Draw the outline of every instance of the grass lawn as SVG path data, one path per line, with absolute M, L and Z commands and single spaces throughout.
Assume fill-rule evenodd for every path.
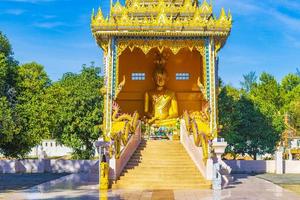
M 260 174 L 262 175 L 257 175 L 258 178 L 261 178 L 269 181 L 281 186 L 282 187 L 289 190 L 294 192 L 300 195 L 300 174 L 284 174 L 280 175 L 276 174 Z
M 13 190 L 19 190 L 26 189 L 39 184 L 53 180 L 59 178 L 63 176 L 70 175 L 67 173 L 33 173 L 31 174 L 0 174 L 0 192 L 7 192 Z

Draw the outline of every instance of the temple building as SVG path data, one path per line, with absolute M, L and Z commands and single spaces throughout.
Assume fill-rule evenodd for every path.
M 129 149 L 133 136 L 140 132 L 141 137 L 149 139 L 149 145 L 156 141 L 164 146 L 163 140 L 170 140 L 165 142 L 165 149 L 168 142 L 178 140 L 183 145 L 194 162 L 196 161 L 188 150 L 187 141 L 183 138 L 191 139 L 194 146 L 201 154 L 200 164 L 194 163 L 205 178 L 205 169 L 212 156 L 213 149 L 212 141 L 218 137 L 218 115 L 217 106 L 218 84 L 218 52 L 225 44 L 231 30 L 232 22 L 232 15 L 222 8 L 218 16 L 214 15 L 212 3 L 207 1 L 181 0 L 168 1 L 164 0 L 126 0 L 124 6 L 118 1 L 111 5 L 109 17 L 105 18 L 100 8 L 97 12 L 92 14 L 91 21 L 91 27 L 94 38 L 104 52 L 105 76 L 104 87 L 100 89 L 104 96 L 104 108 L 103 113 L 104 119 L 102 128 L 104 141 L 110 144 L 108 150 L 110 158 L 124 161 L 119 171 L 123 170 L 131 156 L 135 153 L 143 143 L 147 144 L 143 139 L 131 147 L 132 152 L 127 155 L 128 159 L 123 159 L 122 155 Z M 117 179 L 121 173 L 116 170 L 113 175 L 109 171 L 109 178 Z

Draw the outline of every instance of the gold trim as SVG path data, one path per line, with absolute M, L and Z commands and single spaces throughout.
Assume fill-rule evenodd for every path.
M 131 51 L 132 51 L 136 48 L 138 48 L 142 50 L 144 54 L 148 54 L 148 53 L 151 49 L 156 48 L 161 52 L 165 49 L 170 49 L 175 56 L 182 48 L 187 48 L 191 51 L 194 49 L 198 51 L 204 58 L 204 45 L 205 45 L 203 40 L 175 40 L 177 41 L 171 40 L 137 40 L 123 39 L 125 40 L 119 39 L 118 42 L 118 55 L 119 57 L 126 48 L 127 48 Z

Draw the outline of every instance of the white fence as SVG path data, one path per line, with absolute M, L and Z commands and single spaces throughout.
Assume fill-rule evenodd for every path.
M 248 160 L 250 161 L 242 160 L 225 160 L 224 162 L 232 168 L 232 172 L 235 173 L 275 173 L 276 168 L 275 161 L 276 160 Z M 300 161 L 292 160 L 284 160 L 282 164 L 283 168 L 283 173 L 296 173 L 300 174 Z
M 78 160 L 44 159 L 39 160 L 35 159 L 27 159 L 25 160 L 0 160 L 0 173 L 32 173 L 55 172 L 64 172 L 71 173 L 88 172 L 92 171 L 98 173 L 98 160 Z M 232 168 L 232 173 L 275 173 L 276 168 L 275 164 L 275 160 L 253 160 L 249 161 L 241 160 L 225 160 L 224 162 Z M 283 173 L 296 173 L 300 174 L 300 161 L 290 160 L 284 160 L 283 163 Z
M 50 159 L 52 160 L 46 159 L 39 159 L 41 160 L 33 159 L 27 159 L 25 160 L 0 160 L 0 173 L 34 173 L 55 172 L 59 172 L 76 173 L 83 172 L 98 171 L 98 160 L 72 160 Z

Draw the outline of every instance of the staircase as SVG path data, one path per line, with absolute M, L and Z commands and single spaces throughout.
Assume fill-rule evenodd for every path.
M 115 189 L 209 189 L 211 186 L 211 182 L 204 179 L 179 141 L 151 140 L 144 140 L 130 159 L 117 182 L 113 184 L 112 188 Z

